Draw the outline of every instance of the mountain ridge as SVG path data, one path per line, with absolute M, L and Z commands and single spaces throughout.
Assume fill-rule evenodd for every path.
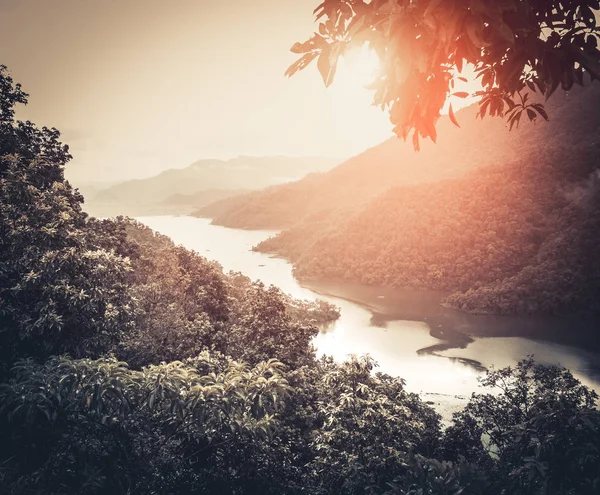
M 410 144 L 395 138 L 391 138 L 343 162 L 329 171 L 304 178 L 296 182 L 273 186 L 238 197 L 232 197 L 207 205 L 191 214 L 195 216 L 212 218 L 214 224 L 236 228 L 263 229 L 286 229 L 310 215 L 327 215 L 330 211 L 350 209 L 363 205 L 391 187 L 406 184 L 435 181 L 459 176 L 477 168 L 514 161 L 534 153 L 528 143 L 542 139 L 550 141 L 564 134 L 561 122 L 586 91 L 574 90 L 569 94 L 558 94 L 546 103 L 551 122 L 535 124 L 523 123 L 519 128 L 509 132 L 502 118 L 476 119 L 477 106 L 469 106 L 455 113 L 461 127 L 457 128 L 447 116 L 442 116 L 438 125 L 438 139 L 436 144 L 428 140 L 422 143 L 421 151 L 415 152 Z M 568 122 L 573 127 L 577 122 Z
M 596 111 L 600 103 L 600 84 L 576 91 L 574 97 L 555 114 L 556 121 L 540 128 L 516 159 L 471 170 L 461 176 L 416 184 L 395 185 L 357 209 L 346 208 L 335 215 L 307 217 L 257 246 L 257 250 L 284 256 L 294 263 L 296 276 L 302 279 L 322 277 L 378 285 L 449 290 L 454 292 L 446 301 L 455 308 L 476 313 L 511 314 L 562 314 L 600 312 L 600 306 L 593 296 L 600 291 L 600 264 L 593 256 L 600 246 L 600 161 L 600 116 Z
M 240 156 L 229 160 L 207 159 L 199 160 L 183 168 L 177 169 L 169 169 L 149 178 L 128 180 L 99 191 L 94 195 L 85 199 L 88 210 L 121 214 L 137 214 L 149 212 L 153 214 L 163 211 L 167 213 L 188 213 L 193 209 L 220 198 L 208 192 L 218 190 L 240 192 L 300 178 L 313 171 L 327 170 L 337 163 L 337 159 L 321 157 L 294 157 L 278 156 L 262 157 Z M 199 201 L 193 201 L 178 211 L 173 204 L 166 208 L 169 198 L 175 195 L 191 196 L 196 195 L 208 197 L 210 199 Z M 219 196 L 224 198 L 229 193 Z

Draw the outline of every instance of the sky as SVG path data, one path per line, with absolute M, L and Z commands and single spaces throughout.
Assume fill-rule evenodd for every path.
M 289 79 L 283 76 L 286 69 L 297 57 L 288 50 L 295 41 L 305 41 L 315 29 L 312 12 L 319 0 L 0 0 L 0 63 L 8 66 L 12 76 L 30 95 L 29 104 L 19 112 L 20 118 L 59 128 L 75 159 L 67 167 L 67 177 L 76 182 L 114 181 L 151 176 L 165 169 L 184 167 L 201 158 L 229 158 L 241 155 L 269 156 L 273 155 L 330 156 L 342 159 L 358 153 L 392 136 L 388 116 L 371 104 L 372 94 L 367 88 L 369 66 L 362 62 L 340 68 L 335 84 L 325 89 L 316 67 L 311 67 Z

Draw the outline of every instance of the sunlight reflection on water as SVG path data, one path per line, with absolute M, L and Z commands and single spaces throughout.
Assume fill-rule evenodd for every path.
M 453 349 L 439 352 L 439 356 L 417 354 L 418 350 L 440 342 L 429 334 L 429 327 L 426 322 L 398 320 L 374 325 L 372 313 L 358 304 L 339 298 L 319 295 L 308 289 L 301 287 L 293 277 L 290 264 L 282 259 L 251 251 L 252 247 L 275 232 L 232 229 L 210 225 L 210 220 L 185 216 L 155 216 L 137 218 L 142 222 L 173 239 L 173 241 L 221 263 L 225 271 L 239 271 L 253 279 L 260 279 L 267 285 L 272 284 L 295 297 L 305 299 L 321 298 L 341 307 L 341 317 L 317 336 L 314 342 L 319 354 L 331 355 L 337 360 L 342 360 L 350 354 L 370 354 L 379 364 L 379 371 L 405 379 L 408 390 L 433 394 L 467 396 L 476 390 L 481 372 L 460 362 L 444 357 L 474 359 L 486 366 L 502 367 L 511 365 L 533 353 L 539 362 L 560 364 L 571 369 L 580 381 L 600 391 L 600 379 L 589 364 L 597 361 L 597 356 L 572 347 L 522 338 L 480 338 L 463 349 Z

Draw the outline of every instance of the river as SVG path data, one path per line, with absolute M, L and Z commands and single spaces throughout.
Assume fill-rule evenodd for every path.
M 239 271 L 250 277 L 276 286 L 295 297 L 305 299 L 323 299 L 341 308 L 341 318 L 322 330 L 314 342 L 318 353 L 331 355 L 339 361 L 351 354 L 369 354 L 378 362 L 380 371 L 406 379 L 406 389 L 426 395 L 433 403 L 444 397 L 464 399 L 477 390 L 482 368 L 511 366 L 531 354 L 540 363 L 565 365 L 584 384 L 600 392 L 600 352 L 570 343 L 563 336 L 577 335 L 577 327 L 566 331 L 563 327 L 575 325 L 570 321 L 547 320 L 468 315 L 444 308 L 439 303 L 441 294 L 431 291 L 411 291 L 326 282 L 301 285 L 292 275 L 292 266 L 286 260 L 252 251 L 252 247 L 276 232 L 232 229 L 211 225 L 210 220 L 186 216 L 150 216 L 137 219 L 153 229 L 170 237 L 173 241 L 220 263 L 225 271 Z M 474 336 L 466 341 L 456 340 L 454 332 Z M 432 334 L 443 337 L 461 348 L 446 345 Z

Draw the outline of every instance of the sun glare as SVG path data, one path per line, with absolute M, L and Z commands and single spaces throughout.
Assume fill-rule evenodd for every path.
M 378 107 L 372 106 L 374 92 L 366 87 L 373 82 L 379 70 L 379 59 L 375 51 L 366 46 L 348 51 L 339 61 L 335 80 L 331 87 L 327 90 L 330 94 L 331 109 L 335 124 L 334 131 L 340 139 L 347 142 L 348 149 L 353 149 L 356 142 L 369 142 L 368 146 L 373 146 L 392 135 L 388 115 Z
M 380 61 L 375 51 L 367 45 L 363 45 L 362 48 L 355 48 L 346 53 L 340 61 L 340 71 L 346 73 L 342 76 L 349 79 L 355 84 L 363 88 L 373 82 L 380 68 Z
M 451 95 L 447 100 L 442 110 L 441 114 L 448 114 L 449 106 L 451 103 L 454 111 L 455 111 L 468 106 L 478 101 L 474 94 L 482 89 L 479 79 L 476 78 L 476 74 L 473 65 L 466 65 L 460 74 L 456 69 L 453 74 L 455 85 L 452 92 L 465 92 L 469 94 L 468 98 L 461 98 Z M 461 81 L 459 77 L 466 79 Z
M 340 58 L 334 85 L 334 90 L 348 102 L 347 98 L 358 99 L 371 103 L 373 96 L 373 91 L 367 88 L 375 79 L 380 69 L 380 60 L 376 52 L 366 44 L 361 47 L 353 49 Z M 465 65 L 461 74 L 455 71 L 454 76 L 455 85 L 451 93 L 466 92 L 471 96 L 465 98 L 461 98 L 451 95 L 440 113 L 447 115 L 450 103 L 455 111 L 475 103 L 476 99 L 473 95 L 477 91 L 482 89 L 479 81 L 475 76 L 474 67 Z M 466 79 L 466 81 L 459 79 L 459 77 Z

